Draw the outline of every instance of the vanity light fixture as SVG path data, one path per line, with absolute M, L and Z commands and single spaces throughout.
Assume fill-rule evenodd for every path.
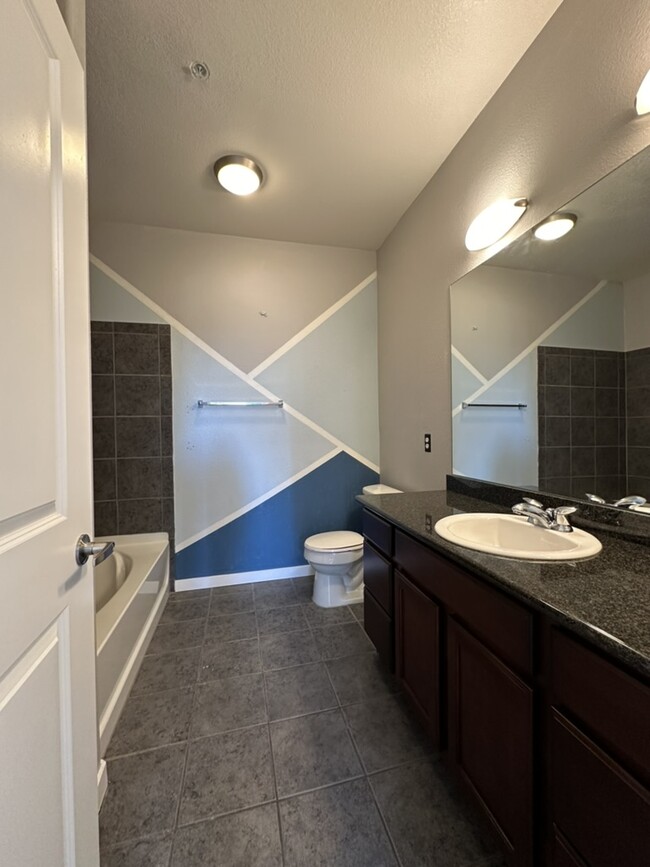
M 247 196 L 257 191 L 264 179 L 261 167 L 252 159 L 246 156 L 229 154 L 221 157 L 216 161 L 213 168 L 215 176 L 219 184 L 227 191 L 238 196 Z
M 650 113 L 650 69 L 646 74 L 637 92 L 635 100 L 635 109 L 638 115 L 642 115 Z
M 521 197 L 499 200 L 486 208 L 473 220 L 468 229 L 465 238 L 465 245 L 468 250 L 475 251 L 489 247 L 501 238 L 515 225 L 525 212 L 528 206 L 528 199 Z
M 573 229 L 577 221 L 577 216 L 572 213 L 565 212 L 563 213 L 557 213 L 550 216 L 536 227 L 533 231 L 534 236 L 539 239 L 545 241 L 551 241 L 561 238 Z

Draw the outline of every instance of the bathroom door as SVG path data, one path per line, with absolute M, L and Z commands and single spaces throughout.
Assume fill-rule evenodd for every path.
M 75 565 L 74 546 L 80 533 L 92 533 L 86 151 L 84 76 L 55 0 L 1 0 L 0 61 L 0 866 L 5 867 L 91 867 L 98 865 L 97 798 L 97 759 L 92 568 Z

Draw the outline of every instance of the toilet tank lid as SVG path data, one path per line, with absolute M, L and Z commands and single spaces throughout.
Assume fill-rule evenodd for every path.
M 402 493 L 402 491 L 386 485 L 382 484 L 376 484 L 374 485 L 369 485 L 363 487 L 362 491 L 364 495 L 376 495 L 383 494 Z
M 363 536 L 355 532 L 347 531 L 331 531 L 313 535 L 307 538 L 304 543 L 305 547 L 309 548 L 315 551 L 340 550 L 349 550 L 363 546 Z

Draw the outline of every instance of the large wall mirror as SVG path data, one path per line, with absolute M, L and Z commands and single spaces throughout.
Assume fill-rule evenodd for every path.
M 554 241 L 541 241 L 531 231 L 451 286 L 453 470 L 455 474 L 580 498 L 592 493 L 610 502 L 634 493 L 650 500 L 650 146 L 559 210 L 578 217 L 573 231 Z

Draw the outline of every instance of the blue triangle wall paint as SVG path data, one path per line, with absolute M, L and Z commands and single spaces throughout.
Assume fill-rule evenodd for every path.
M 379 475 L 343 451 L 312 472 L 260 505 L 176 554 L 176 580 L 306 565 L 303 555 L 303 542 L 309 535 L 334 530 L 352 530 L 361 532 L 361 508 L 355 499 L 365 485 L 378 483 Z

